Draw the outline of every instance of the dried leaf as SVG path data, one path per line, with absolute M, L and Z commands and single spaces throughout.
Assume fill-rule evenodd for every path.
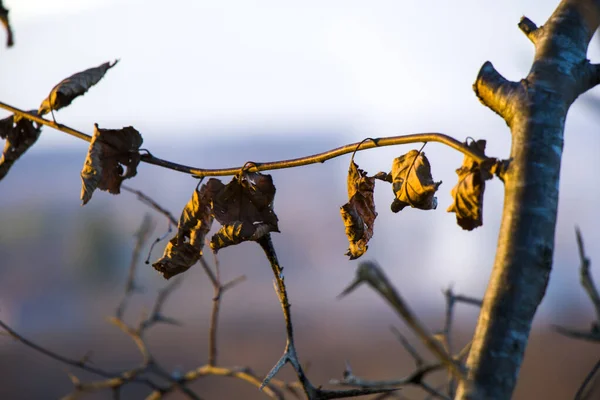
M 235 177 L 213 198 L 212 208 L 214 216 L 223 226 L 211 239 L 210 246 L 215 252 L 224 247 L 240 243 L 249 240 L 257 240 L 265 234 L 271 232 L 279 232 L 278 225 L 278 219 L 273 210 L 273 203 L 276 190 L 270 175 L 245 172 Z
M 9 19 L 9 10 L 4 7 L 2 3 L 2 0 L 0 0 L 0 21 L 4 27 L 6 31 L 7 35 L 6 45 L 7 47 L 11 47 L 14 45 L 14 41 L 12 29 Z
M 215 178 L 211 179 L 198 190 L 195 190 L 191 198 L 183 209 L 179 222 L 177 235 L 171 239 L 166 248 L 162 258 L 152 265 L 157 271 L 161 272 L 166 279 L 178 274 L 186 271 L 197 262 L 202 254 L 205 238 L 211 228 L 213 221 L 213 217 L 211 207 L 212 198 L 226 186 L 221 181 Z
M 456 212 L 457 224 L 464 229 L 470 231 L 482 225 L 483 196 L 485 189 L 485 181 L 490 179 L 494 176 L 487 170 L 482 170 L 479 164 L 469 156 L 465 155 L 461 168 L 456 170 L 458 177 L 458 182 L 451 192 L 454 202 L 447 210 L 449 212 Z M 480 140 L 465 144 L 469 147 L 484 153 L 486 144 L 486 140 Z
M 101 80 L 109 69 L 115 66 L 118 62 L 118 59 L 112 63 L 107 62 L 97 67 L 88 69 L 77 73 L 63 80 L 54 87 L 47 98 L 40 105 L 38 112 L 40 116 L 47 114 L 52 110 L 58 110 L 71 104 L 74 99 L 86 93 L 90 88 Z
M 93 192 L 96 188 L 115 194 L 119 194 L 122 181 L 136 175 L 140 159 L 139 148 L 143 141 L 139 132 L 130 126 L 118 130 L 102 129 L 95 123 L 95 130 L 81 174 L 82 182 L 81 198 L 84 206 L 91 199 Z M 122 165 L 126 166 L 125 174 Z
M 13 164 L 37 141 L 41 132 L 41 127 L 35 125 L 32 121 L 22 118 L 15 122 L 16 116 L 12 115 L 8 117 L 0 120 L 0 137 L 6 140 L 0 163 L 0 180 L 4 178 L 8 173 Z
M 364 254 L 368 248 L 367 243 L 373 235 L 373 231 L 374 221 L 377 215 L 375 208 L 373 194 L 374 196 L 375 177 L 368 177 L 366 172 L 358 168 L 358 165 L 351 161 L 347 180 L 349 201 L 339 209 L 344 222 L 346 234 L 350 244 L 347 253 L 351 260 L 358 258 Z
M 392 203 L 391 208 L 393 212 L 397 213 L 407 206 L 424 210 L 435 209 L 437 206 L 437 199 L 434 195 L 439 186 L 443 182 L 434 182 L 432 177 L 430 164 L 424 153 L 416 150 L 411 150 L 410 152 L 394 160 L 391 173 L 392 187 L 396 197 Z

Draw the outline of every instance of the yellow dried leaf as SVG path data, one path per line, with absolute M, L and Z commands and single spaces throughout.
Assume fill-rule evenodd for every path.
M 54 87 L 47 98 L 40 105 L 38 112 L 40 116 L 48 113 L 52 110 L 58 110 L 71 104 L 74 99 L 84 94 L 93 86 L 101 80 L 109 69 L 115 66 L 118 62 L 118 59 L 112 63 L 107 62 L 97 67 L 91 68 L 75 74 L 63 80 Z
M 119 130 L 101 129 L 95 123 L 95 128 L 81 174 L 82 182 L 81 198 L 84 206 L 91 198 L 95 188 L 114 194 L 119 194 L 122 181 L 136 175 L 140 159 L 139 148 L 143 141 L 139 132 L 132 127 L 125 127 Z M 126 167 L 125 173 L 122 164 Z
M 341 207 L 340 211 L 345 227 L 345 231 L 349 241 L 349 248 L 346 254 L 352 259 L 356 259 L 364 254 L 368 248 L 367 244 L 373 234 L 374 221 L 377 215 L 373 197 L 374 193 L 375 177 L 368 177 L 366 172 L 358 168 L 358 165 L 351 161 L 347 180 L 348 190 L 349 202 Z
M 391 208 L 394 213 L 398 212 L 407 206 L 424 210 L 435 209 L 437 206 L 437 199 L 434 195 L 439 186 L 443 182 L 434 182 L 431 174 L 431 167 L 429 162 L 424 153 L 416 150 L 411 150 L 410 152 L 394 160 L 391 173 L 392 187 L 396 197 L 392 203 Z
M 191 198 L 185 206 L 179 219 L 177 235 L 170 241 L 166 248 L 162 258 L 152 265 L 157 271 L 161 272 L 166 279 L 183 272 L 187 270 L 197 262 L 202 254 L 205 238 L 211 228 L 213 221 L 211 206 L 212 197 L 226 186 L 219 179 L 211 179 L 198 190 L 195 190 Z
M 454 200 L 453 204 L 446 210 L 449 212 L 456 212 L 457 224 L 464 229 L 469 231 L 483 225 L 482 219 L 483 197 L 485 189 L 485 181 L 494 177 L 486 170 L 482 170 L 479 164 L 470 157 L 465 155 L 461 168 L 457 169 L 458 181 L 457 185 L 452 189 L 451 194 Z M 465 143 L 469 147 L 484 154 L 486 144 L 486 140 L 480 140 Z

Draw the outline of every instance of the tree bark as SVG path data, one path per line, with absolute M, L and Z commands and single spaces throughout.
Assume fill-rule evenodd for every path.
M 455 399 L 509 399 L 515 387 L 535 312 L 545 293 L 552 265 L 559 190 L 559 179 L 565 121 L 569 107 L 579 95 L 599 83 L 600 73 L 598 66 L 590 64 L 586 57 L 588 44 L 600 21 L 600 0 L 563 0 L 544 26 L 539 28 L 525 17 L 518 26 L 535 45 L 535 56 L 532 67 L 527 77 L 519 82 L 510 82 L 503 78 L 488 61 L 484 64 L 474 85 L 474 89 L 481 102 L 500 115 L 511 129 L 512 139 L 510 162 L 503 176 L 505 187 L 504 209 L 495 261 L 467 363 L 468 379 L 460 383 Z

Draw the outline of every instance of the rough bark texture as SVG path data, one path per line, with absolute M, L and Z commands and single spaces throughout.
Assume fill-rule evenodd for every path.
M 489 62 L 484 64 L 474 85 L 475 92 L 483 103 L 504 118 L 512 131 L 511 161 L 505 176 L 505 202 L 495 262 L 476 330 L 470 355 L 467 362 L 468 380 L 459 384 L 456 399 L 510 399 L 515 386 L 535 312 L 545 293 L 552 265 L 559 187 L 560 164 L 562 155 L 564 126 L 568 109 L 577 96 L 597 84 L 599 79 L 598 67 L 589 63 L 586 57 L 588 44 L 599 23 L 600 15 L 600 0 L 564 0 L 543 27 L 538 28 L 529 20 L 524 17 L 519 26 L 535 46 L 536 53 L 530 73 L 519 83 L 506 81 Z

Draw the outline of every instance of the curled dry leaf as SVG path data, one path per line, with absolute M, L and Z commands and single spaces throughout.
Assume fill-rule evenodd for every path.
M 256 240 L 270 232 L 279 232 L 278 225 L 278 219 L 273 210 L 273 203 L 276 190 L 271 176 L 266 174 L 242 172 L 239 176 L 234 177 L 213 199 L 213 215 L 223 226 L 211 239 L 210 246 L 215 252 L 224 247 L 250 240 Z
M 443 182 L 434 182 L 431 174 L 431 167 L 429 162 L 424 153 L 416 150 L 412 150 L 401 157 L 394 159 L 391 172 L 387 180 L 391 180 L 394 193 L 396 197 L 391 205 L 391 210 L 396 213 L 400 211 L 407 206 L 424 210 L 436 209 L 437 205 L 437 199 L 434 195 L 439 186 Z
M 211 228 L 213 221 L 213 216 L 211 208 L 211 201 L 214 195 L 223 189 L 225 185 L 220 180 L 212 178 L 198 190 L 195 190 L 190 200 L 183 209 L 178 226 L 178 231 L 175 237 L 170 240 L 164 252 L 163 257 L 152 265 L 157 271 L 161 272 L 166 279 L 178 274 L 186 271 L 198 261 L 202 254 L 205 238 Z
M 82 182 L 81 198 L 84 206 L 91 198 L 95 188 L 114 194 L 119 194 L 122 181 L 136 175 L 140 159 L 139 148 L 143 141 L 139 132 L 131 126 L 116 130 L 98 128 L 96 123 L 95 128 L 81 174 Z M 125 173 L 122 165 L 127 167 Z
M 358 168 L 357 164 L 351 161 L 347 179 L 349 202 L 344 205 L 339 209 L 345 226 L 346 235 L 349 241 L 349 248 L 346 254 L 352 259 L 360 258 L 368 249 L 367 243 L 373 235 L 373 231 L 374 221 L 377 215 L 375 210 L 374 197 L 375 177 L 368 177 L 366 172 Z
M 16 121 L 14 115 L 0 120 L 0 138 L 5 139 L 5 144 L 0 163 L 0 180 L 6 176 L 12 166 L 37 140 L 41 132 L 41 127 L 29 120 L 22 118 Z M 34 110 L 29 113 L 37 112 Z
M 490 172 L 484 169 L 470 157 L 465 155 L 462 166 L 456 172 L 458 176 L 458 182 L 451 192 L 454 202 L 447 210 L 449 212 L 456 212 L 457 224 L 466 230 L 472 230 L 482 225 L 483 196 L 485 189 L 485 181 L 490 179 L 494 176 Z M 484 153 L 486 144 L 486 140 L 480 140 L 466 143 L 469 147 Z
M 2 3 L 2 0 L 0 0 L 0 21 L 4 27 L 6 31 L 7 35 L 6 44 L 7 47 L 11 47 L 14 45 L 14 41 L 12 29 L 9 19 L 9 10 L 4 7 Z
M 58 110 L 71 104 L 74 99 L 86 93 L 90 88 L 101 80 L 109 69 L 115 66 L 118 62 L 118 59 L 112 63 L 107 62 L 97 67 L 91 68 L 75 74 L 63 80 L 54 87 L 47 98 L 40 105 L 38 112 L 40 116 L 48 113 L 52 110 Z

